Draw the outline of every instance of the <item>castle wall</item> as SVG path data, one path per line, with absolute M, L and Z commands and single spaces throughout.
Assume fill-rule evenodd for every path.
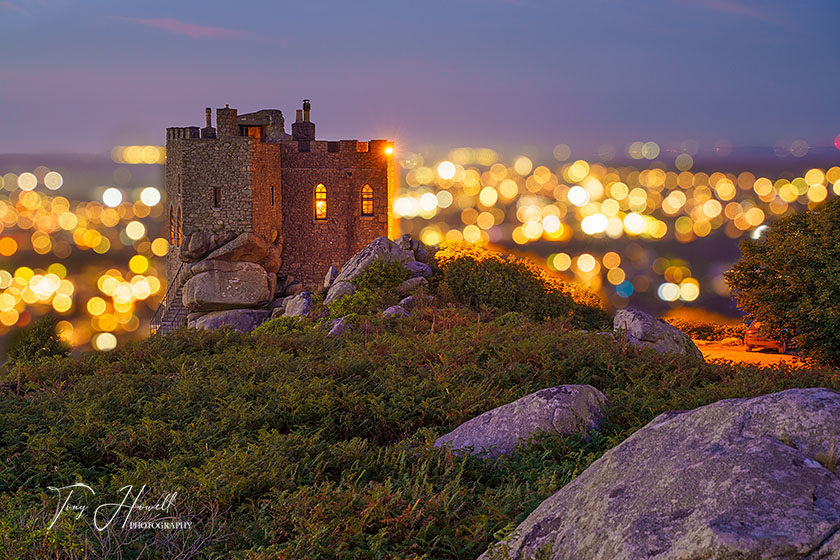
M 283 143 L 284 151 L 281 161 L 283 180 L 282 192 L 284 217 L 282 229 L 284 240 L 282 273 L 294 274 L 296 279 L 309 283 L 319 283 L 330 265 L 340 267 L 354 254 L 377 237 L 388 234 L 388 160 L 392 159 L 382 150 L 358 153 L 355 142 L 341 142 L 339 152 L 328 152 L 328 142 L 314 141 L 308 143 L 310 152 L 300 152 L 298 142 Z M 327 219 L 322 221 L 315 220 L 314 189 L 321 182 L 327 189 Z M 361 216 L 361 187 L 368 183 L 374 190 L 374 216 Z
M 284 201 L 282 195 L 281 145 L 269 143 L 255 143 L 251 158 L 252 194 L 253 205 L 252 216 L 252 226 L 255 233 L 259 234 L 270 242 L 272 238 L 272 230 L 282 234 L 283 216 L 282 210 Z

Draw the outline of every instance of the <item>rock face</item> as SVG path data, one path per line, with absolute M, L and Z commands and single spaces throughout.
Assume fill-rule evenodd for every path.
M 517 445 L 526 441 L 539 431 L 546 431 L 561 434 L 578 434 L 601 428 L 606 418 L 607 401 L 602 393 L 590 385 L 563 385 L 541 390 L 484 413 L 462 424 L 451 432 L 439 438 L 434 445 L 439 448 L 447 444 L 454 450 L 465 450 L 470 447 L 474 455 L 494 458 L 511 453 Z
M 247 232 L 241 234 L 232 240 L 210 253 L 207 257 L 209 259 L 216 259 L 230 261 L 245 261 L 258 263 L 267 257 L 269 253 L 269 249 L 268 245 L 264 239 L 255 233 Z M 279 260 L 279 253 L 277 256 Z
M 327 336 L 339 336 L 344 333 L 345 329 L 345 322 L 344 318 L 339 318 L 331 322 L 331 326 Z
M 333 284 L 339 273 L 338 269 L 334 266 L 330 266 L 325 276 L 323 287 L 328 290 L 332 287 Z
M 664 413 L 602 457 L 571 482 L 541 504 L 514 532 L 506 542 L 508 557 L 497 547 L 493 547 L 480 558 L 532 558 L 537 549 L 552 548 L 547 558 L 628 559 L 759 559 L 840 558 L 840 478 L 836 467 L 840 446 L 840 393 L 825 389 L 794 389 L 750 399 L 725 400 L 687 412 Z
M 409 272 L 409 278 L 421 277 L 430 278 L 432 275 L 432 271 L 430 267 L 426 264 L 422 262 L 415 261 L 411 261 L 406 263 L 406 267 Z
M 361 275 L 373 261 L 378 260 L 382 261 L 386 263 L 395 262 L 405 263 L 414 260 L 414 255 L 410 249 L 403 249 L 396 243 L 383 236 L 376 239 L 355 255 L 343 266 L 341 272 L 335 279 L 335 283 L 343 281 L 351 281 Z
M 249 332 L 267 320 L 269 317 L 270 312 L 266 310 L 242 309 L 232 309 L 234 310 L 212 312 L 204 314 L 193 320 L 188 320 L 188 327 L 209 330 L 213 330 L 225 327 L 230 327 L 241 333 Z
M 214 261 L 206 260 L 194 265 L 190 271 L 192 275 L 183 285 L 183 304 L 189 311 L 214 311 L 239 308 L 256 307 L 267 303 L 270 299 L 271 284 L 265 270 L 255 263 Z
M 421 288 L 428 286 L 428 281 L 420 275 L 419 277 L 410 278 L 401 283 L 396 289 L 397 294 L 402 296 L 403 295 L 409 294 Z
M 623 332 L 629 341 L 633 343 L 651 347 L 662 353 L 674 353 L 685 354 L 703 362 L 703 356 L 701 352 L 693 342 L 690 337 L 671 325 L 642 311 L 629 309 L 618 310 L 614 319 L 614 328 L 617 334 Z

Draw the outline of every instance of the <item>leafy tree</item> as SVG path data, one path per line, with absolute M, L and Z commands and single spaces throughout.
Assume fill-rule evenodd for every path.
M 737 304 L 748 316 L 763 321 L 772 332 L 780 332 L 781 336 L 798 344 L 805 354 L 819 361 L 832 365 L 840 365 L 840 198 L 833 198 L 812 210 L 783 218 L 770 227 L 758 240 L 747 239 L 741 243 L 742 259 L 724 274 Z
M 52 315 L 46 315 L 27 327 L 17 331 L 13 335 L 10 342 L 8 353 L 10 365 L 16 366 L 21 364 L 37 362 L 41 359 L 54 356 L 66 356 L 70 349 L 68 344 L 58 336 L 56 329 L 58 320 Z

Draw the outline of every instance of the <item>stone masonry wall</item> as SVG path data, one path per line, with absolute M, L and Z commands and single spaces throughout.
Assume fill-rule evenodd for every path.
M 281 272 L 292 274 L 299 280 L 309 283 L 319 283 L 330 265 L 341 267 L 348 259 L 375 238 L 388 234 L 388 155 L 383 151 L 357 152 L 355 142 L 341 142 L 341 151 L 328 153 L 328 141 L 314 141 L 309 143 L 310 152 L 298 152 L 298 142 L 284 142 L 281 162 L 283 175 L 282 197 L 284 218 L 283 223 L 284 248 Z M 327 219 L 322 221 L 315 220 L 314 189 L 320 182 L 327 188 Z M 368 183 L 374 190 L 374 216 L 361 217 L 361 187 Z
M 253 231 L 271 243 L 271 231 L 282 233 L 283 211 L 281 156 L 282 148 L 280 144 L 266 143 L 254 143 L 254 149 L 251 156 L 252 178 L 252 198 L 253 202 L 252 221 Z M 274 191 L 272 204 L 272 187 Z

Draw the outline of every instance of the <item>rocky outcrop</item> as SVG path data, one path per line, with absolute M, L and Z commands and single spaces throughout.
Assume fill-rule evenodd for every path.
M 570 483 L 538 506 L 501 546 L 493 547 L 480 558 L 533 558 L 537 550 L 550 550 L 546 558 L 624 559 L 763 558 L 840 558 L 840 480 L 837 469 L 840 444 L 840 393 L 825 389 L 794 389 L 754 398 L 725 400 L 690 411 L 664 413 L 604 455 Z
M 419 277 L 410 278 L 401 283 L 396 289 L 397 295 L 403 296 L 411 293 L 421 288 L 424 288 L 428 286 L 428 281 L 423 276 L 417 276 Z
M 423 277 L 429 279 L 432 275 L 432 271 L 430 267 L 426 264 L 422 262 L 416 261 L 408 261 L 405 266 L 409 272 L 409 278 Z
M 566 435 L 581 434 L 601 428 L 606 419 L 607 400 L 602 393 L 590 385 L 564 385 L 541 390 L 484 413 L 464 423 L 434 442 L 436 447 L 448 446 L 457 451 L 463 451 L 480 456 L 494 458 L 511 453 L 516 446 L 526 442 L 538 431 L 543 431 Z
M 270 302 L 272 285 L 265 269 L 254 263 L 205 260 L 191 267 L 190 276 L 183 286 L 183 305 L 191 311 L 214 311 L 230 309 L 257 307 Z
M 346 296 L 351 295 L 356 292 L 356 285 L 349 281 L 335 281 L 325 297 L 324 303 L 328 305 Z
M 231 232 L 216 233 L 202 232 L 196 232 L 189 235 L 185 235 L 182 241 L 179 251 L 179 259 L 185 262 L 194 262 L 204 258 L 212 251 L 228 242 L 237 236 Z
M 378 260 L 385 263 L 396 262 L 405 263 L 414 260 L 414 255 L 410 249 L 403 249 L 396 243 L 383 236 L 378 238 L 369 244 L 354 256 L 343 266 L 341 271 L 335 279 L 335 283 L 343 281 L 352 281 L 363 273 L 374 261 Z
M 225 327 L 229 327 L 241 333 L 249 332 L 267 320 L 270 313 L 268 310 L 247 309 L 235 309 L 231 310 L 205 313 L 193 318 L 188 318 L 187 326 L 191 328 L 196 328 L 208 330 L 213 330 Z
M 323 285 L 325 289 L 329 290 L 332 286 L 339 273 L 338 269 L 334 266 L 330 266 L 326 273 Z
M 627 309 L 618 310 L 614 318 L 614 329 L 617 336 L 625 336 L 629 342 L 653 348 L 662 353 L 674 353 L 687 355 L 703 362 L 703 355 L 688 335 L 662 320 L 651 316 L 639 310 Z
M 263 238 L 256 234 L 251 232 L 247 232 L 241 234 L 232 240 L 210 253 L 206 258 L 230 261 L 241 261 L 258 263 L 267 257 L 269 253 L 269 245 Z M 279 253 L 277 257 L 279 260 Z

